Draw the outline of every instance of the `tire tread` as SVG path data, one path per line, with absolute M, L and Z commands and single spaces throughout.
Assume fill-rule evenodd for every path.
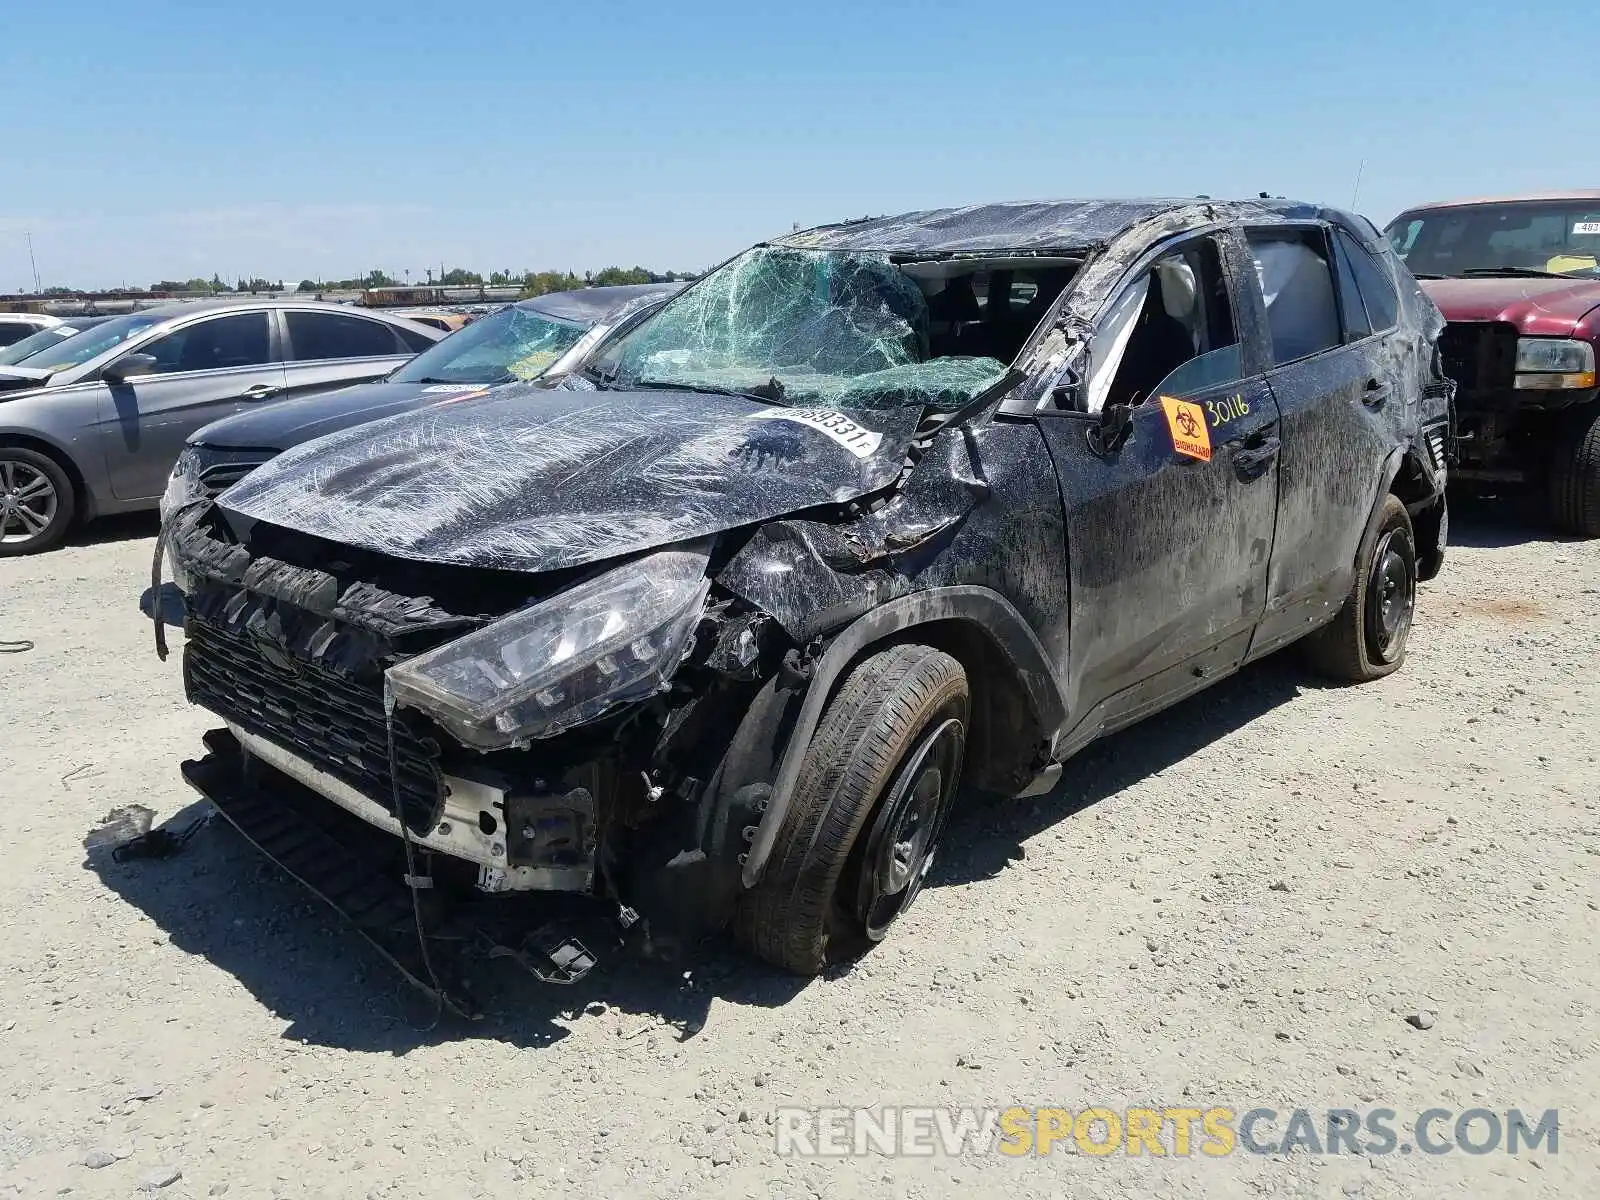
M 899 762 L 930 713 L 959 698 L 964 717 L 968 685 L 959 661 L 929 646 L 905 642 L 859 662 L 829 705 L 814 735 L 774 849 L 757 886 L 742 897 L 733 921 L 736 939 L 766 961 L 801 975 L 816 975 L 827 965 L 834 934 L 834 893 L 855 842 Z

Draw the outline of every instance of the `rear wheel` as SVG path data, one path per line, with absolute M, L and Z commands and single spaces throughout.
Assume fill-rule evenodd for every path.
M 759 884 L 741 898 L 734 925 L 738 941 L 768 962 L 802 975 L 815 975 L 832 963 L 868 950 L 915 901 L 932 867 L 935 850 L 959 783 L 969 709 L 968 682 L 959 661 L 925 645 L 902 644 L 873 655 L 855 666 L 827 709 L 807 751 L 786 818 Z
M 1405 505 L 1394 494 L 1387 494 L 1364 534 L 1356 562 L 1355 577 L 1350 594 L 1333 621 L 1309 636 L 1303 645 L 1311 665 L 1328 676 L 1346 682 L 1367 682 L 1390 674 L 1402 664 L 1414 612 L 1418 572 L 1413 529 Z
M 71 482 L 62 468 L 52 459 L 35 451 L 21 447 L 0 446 L 0 558 L 39 552 L 58 544 L 65 536 L 72 523 L 75 509 L 75 498 Z
M 1588 538 L 1600 537 L 1600 405 L 1577 418 L 1555 442 L 1550 462 L 1549 483 L 1549 500 L 1550 514 L 1556 526 L 1564 532 Z

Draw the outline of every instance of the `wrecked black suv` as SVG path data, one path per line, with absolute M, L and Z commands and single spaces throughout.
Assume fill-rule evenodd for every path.
M 518 892 L 559 891 L 605 897 L 622 917 L 680 937 L 726 927 L 768 961 L 804 975 L 870 947 L 919 894 L 959 783 L 1012 796 L 1045 790 L 1073 752 L 1298 639 L 1334 677 L 1369 681 L 1401 664 L 1418 584 L 1438 571 L 1446 544 L 1443 451 L 1451 386 L 1434 370 L 1441 317 L 1366 220 L 1314 206 L 1267 200 L 1005 204 L 827 226 L 758 245 L 702 278 L 558 390 L 518 388 L 341 432 L 289 451 L 216 500 L 192 500 L 164 528 L 186 595 L 186 693 L 227 722 L 185 774 L 257 843 L 306 856 L 307 814 L 338 815 L 409 858 L 389 880 L 491 906 Z M 363 863 L 334 846 L 293 870 L 336 904 Z

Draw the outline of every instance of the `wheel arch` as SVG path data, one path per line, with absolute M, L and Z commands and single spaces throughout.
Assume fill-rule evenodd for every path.
M 50 439 L 18 431 L 0 430 L 0 449 L 9 448 L 26 449 L 50 458 L 66 475 L 73 489 L 76 515 L 75 521 L 81 521 L 92 515 L 94 500 L 89 491 L 85 475 L 75 459 L 65 448 Z
M 973 702 L 970 741 L 983 779 L 1000 782 L 1027 772 L 1066 720 L 1063 693 L 1048 656 L 1031 627 L 1011 603 L 994 590 L 972 584 L 928 589 L 892 600 L 859 617 L 839 631 L 813 666 L 803 701 L 777 763 L 769 798 L 742 868 L 741 881 L 746 889 L 758 882 L 782 826 L 801 765 L 824 710 L 843 679 L 863 659 L 892 643 L 913 641 L 926 643 L 955 657 L 967 672 Z
M 1386 495 L 1393 494 L 1404 504 L 1412 522 L 1419 581 L 1429 581 L 1439 574 L 1448 538 L 1448 509 L 1446 495 L 1423 451 L 1412 443 L 1394 449 L 1385 465 L 1384 485 L 1375 498 L 1372 511 L 1376 511 Z

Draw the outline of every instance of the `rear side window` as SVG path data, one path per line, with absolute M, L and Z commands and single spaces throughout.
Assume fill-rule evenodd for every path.
M 1373 332 L 1352 265 L 1352 253 L 1345 240 L 1341 238 L 1336 257 L 1340 309 L 1344 323 L 1346 341 L 1356 341 L 1368 336 Z
M 398 336 L 393 326 L 364 317 L 334 313 L 290 311 L 286 316 L 293 361 L 307 361 L 384 356 L 408 353 L 410 349 Z
M 0 322 L 0 346 L 9 346 L 35 332 L 36 327 L 20 322 Z
M 1343 329 L 1325 244 L 1320 233 L 1308 231 L 1279 232 L 1252 232 L 1248 238 L 1268 318 L 1274 363 L 1281 364 L 1295 361 L 1343 344 Z
M 1342 254 L 1349 262 L 1373 331 L 1382 331 L 1393 327 L 1398 321 L 1398 294 L 1389 269 L 1354 239 L 1340 231 L 1338 237 Z

